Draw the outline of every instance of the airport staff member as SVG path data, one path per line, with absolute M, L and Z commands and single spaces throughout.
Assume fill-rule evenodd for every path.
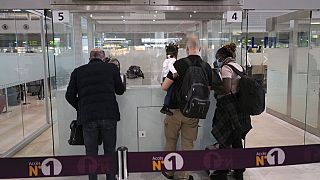
M 121 95 L 124 93 L 125 89 L 122 83 L 119 70 L 115 64 L 110 63 L 106 63 L 103 61 L 105 57 L 104 52 L 99 48 L 91 50 L 90 55 L 90 62 L 87 64 L 76 68 L 72 73 L 65 97 L 68 102 L 77 110 L 77 119 L 79 123 L 83 125 L 83 135 L 86 152 L 87 155 L 98 155 L 98 137 L 100 133 L 103 142 L 104 154 L 114 152 L 116 147 L 117 123 L 120 119 L 120 114 L 118 105 L 115 94 Z M 89 180 L 97 180 L 97 175 L 94 174 L 89 175 Z M 115 175 L 107 174 L 107 180 L 115 180 Z

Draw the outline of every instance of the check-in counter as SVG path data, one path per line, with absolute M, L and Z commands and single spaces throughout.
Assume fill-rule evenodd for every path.
M 165 93 L 160 87 L 159 85 L 152 86 L 147 85 L 129 86 L 124 95 L 116 97 L 118 101 L 121 115 L 121 119 L 118 125 L 117 147 L 122 146 L 126 146 L 131 151 L 156 151 L 163 150 L 165 142 L 164 133 L 164 121 L 165 115 L 159 112 L 162 106 Z M 69 105 L 65 99 L 66 88 L 58 90 L 57 95 L 57 107 L 58 115 L 54 123 L 54 131 L 55 149 L 57 155 L 75 155 L 84 154 L 84 146 L 70 146 L 67 141 L 70 135 L 70 130 L 69 125 L 72 120 L 76 119 L 76 111 Z M 200 121 L 197 141 L 195 143 L 195 149 L 203 149 L 207 146 L 216 142 L 211 134 L 212 120 L 216 102 L 211 94 L 212 101 L 211 106 L 206 119 Z M 100 154 L 102 151 L 102 145 L 100 148 Z

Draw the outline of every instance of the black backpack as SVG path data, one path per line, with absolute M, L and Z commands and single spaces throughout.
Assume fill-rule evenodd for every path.
M 138 66 L 132 65 L 134 66 L 130 66 L 129 69 L 128 68 L 126 75 L 127 73 L 127 78 L 130 79 L 135 79 L 141 77 L 144 79 L 144 75 L 140 67 Z
M 208 87 L 209 82 L 207 74 L 205 68 L 206 63 L 202 61 L 203 62 L 195 64 L 189 59 L 187 58 L 182 60 L 188 65 L 188 69 L 187 69 L 182 81 L 182 84 L 179 90 L 178 95 L 178 100 L 180 108 L 181 113 L 186 117 L 190 118 L 205 119 L 210 105 L 210 91 Z
M 245 73 L 241 72 L 236 68 L 233 66 L 229 64 L 227 64 L 233 71 L 241 77 L 239 84 L 240 89 L 239 92 L 240 110 L 245 113 L 251 115 L 258 115 L 262 113 L 265 109 L 265 91 L 261 83 L 260 83 L 255 79 L 246 75 Z

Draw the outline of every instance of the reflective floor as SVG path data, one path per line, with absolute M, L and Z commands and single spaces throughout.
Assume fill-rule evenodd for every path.
M 303 144 L 303 131 L 277 118 L 268 114 L 263 114 L 252 119 L 254 129 L 248 134 L 247 147 L 270 146 L 282 145 Z M 256 168 L 248 169 L 245 173 L 245 179 L 248 180 L 302 180 L 300 179 L 308 180 L 318 180 L 320 176 L 320 163 L 316 164 L 300 165 L 282 167 L 266 168 Z M 52 155 L 52 148 L 51 129 L 50 128 L 30 144 L 18 153 L 17 153 L 15 157 L 31 156 L 48 156 Z M 160 173 L 138 173 L 136 174 L 130 174 L 129 180 L 149 180 L 153 179 L 160 180 L 166 180 Z M 200 180 L 209 180 L 209 178 L 205 172 L 191 172 L 195 179 Z M 86 180 L 87 176 L 77 177 L 46 178 L 42 178 L 53 180 L 57 179 L 66 180 Z M 320 143 L 320 138 L 312 135 L 308 134 L 306 140 L 307 143 Z M 105 179 L 101 174 L 101 179 Z
M 41 128 L 42 126 L 46 125 L 46 117 L 44 105 L 44 100 L 39 100 L 37 96 L 27 96 L 28 103 L 24 105 L 21 102 L 21 105 L 9 106 L 8 111 L 0 114 L 0 154 L 5 152 L 11 148 L 24 138 L 30 135 Z

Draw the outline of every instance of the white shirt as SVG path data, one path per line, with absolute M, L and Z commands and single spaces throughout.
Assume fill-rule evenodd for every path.
M 174 58 L 169 58 L 167 59 L 163 62 L 163 64 L 162 77 L 167 77 L 167 76 L 170 70 L 173 74 L 177 73 L 177 72 L 173 65 L 175 63 L 176 59 Z

